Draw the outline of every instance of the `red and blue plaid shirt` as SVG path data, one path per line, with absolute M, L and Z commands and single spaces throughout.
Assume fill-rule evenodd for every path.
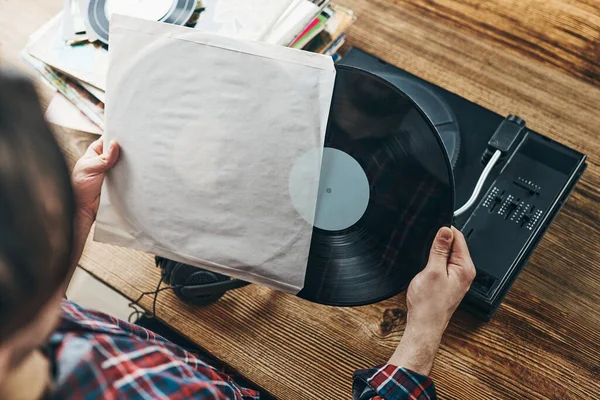
M 240 384 L 232 377 L 210 365 L 197 354 L 187 351 L 150 331 L 99 312 L 85 310 L 70 302 L 64 300 L 62 321 L 56 332 L 51 336 L 47 350 L 53 362 L 55 383 L 51 398 L 62 399 L 135 399 L 154 400 L 159 399 L 250 400 L 259 399 L 259 393 Z M 353 395 L 355 400 L 436 399 L 435 391 L 432 381 L 427 377 L 389 365 L 355 372 Z

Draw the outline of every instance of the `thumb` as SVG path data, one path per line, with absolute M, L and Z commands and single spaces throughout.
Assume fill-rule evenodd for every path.
M 116 162 L 118 158 L 119 152 L 119 147 L 116 141 L 111 141 L 107 149 L 101 154 L 86 158 L 85 161 L 84 172 L 91 174 L 101 174 L 105 172 L 109 169 L 113 167 Z
M 427 268 L 442 269 L 446 271 L 448 260 L 451 254 L 454 235 L 451 229 L 447 227 L 442 227 L 438 232 L 433 242 L 430 252 Z

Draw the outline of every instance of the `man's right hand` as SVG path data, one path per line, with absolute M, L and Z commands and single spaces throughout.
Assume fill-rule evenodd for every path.
M 406 328 L 401 342 L 388 363 L 405 368 L 428 376 L 443 335 L 451 317 L 467 292 L 475 276 L 475 268 L 471 259 L 465 239 L 461 232 L 454 228 L 443 227 L 438 231 L 430 252 L 429 260 L 425 269 L 418 274 L 410 284 L 407 293 L 407 303 L 408 311 Z

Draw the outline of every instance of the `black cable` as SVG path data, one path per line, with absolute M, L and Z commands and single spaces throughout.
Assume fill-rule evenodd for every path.
M 132 317 L 137 316 L 137 320 L 143 316 L 150 318 L 154 318 L 156 314 L 156 305 L 158 293 L 165 290 L 178 288 L 180 285 L 169 286 L 161 288 L 160 287 L 164 279 L 164 275 L 159 281 L 158 285 L 154 291 L 142 292 L 139 297 L 135 300 L 129 303 L 129 307 L 133 309 L 132 313 L 128 316 L 128 322 L 132 323 Z M 154 295 L 151 314 L 145 311 L 141 311 L 134 306 L 139 306 L 140 300 L 146 295 Z
M 152 314 L 151 318 L 153 318 L 156 314 L 156 303 L 159 291 L 160 291 L 160 287 L 164 279 L 164 275 L 163 277 L 162 274 L 158 284 L 155 292 L 154 295 L 152 306 Z

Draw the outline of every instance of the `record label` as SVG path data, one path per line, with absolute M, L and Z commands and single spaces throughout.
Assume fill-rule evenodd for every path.
M 294 165 L 290 174 L 289 183 L 291 200 L 298 213 L 310 224 L 317 228 L 329 231 L 336 231 L 348 228 L 353 225 L 363 216 L 369 201 L 369 184 L 365 173 L 359 163 L 349 155 L 338 149 L 327 147 L 323 149 L 321 161 L 321 151 L 314 149 L 304 154 Z M 319 195 L 315 213 L 315 206 L 301 190 L 304 172 L 312 170 L 312 166 L 321 162 L 321 174 L 319 182 Z M 310 219 L 314 214 L 314 221 Z

